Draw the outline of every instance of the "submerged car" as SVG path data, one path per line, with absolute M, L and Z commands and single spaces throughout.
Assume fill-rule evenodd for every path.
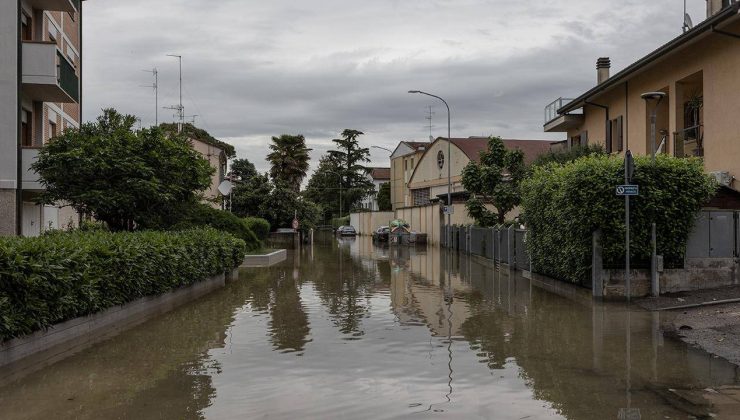
M 386 226 L 382 226 L 378 228 L 377 228 L 373 234 L 373 240 L 376 241 L 383 242 L 387 242 L 389 239 L 390 231 L 390 227 Z
M 342 226 L 337 229 L 336 234 L 340 236 L 355 236 L 358 234 L 353 226 Z

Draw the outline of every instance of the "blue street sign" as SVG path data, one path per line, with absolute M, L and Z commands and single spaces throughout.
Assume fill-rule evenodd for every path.
M 619 196 L 639 196 L 639 186 L 637 185 L 621 185 L 616 187 L 616 195 Z

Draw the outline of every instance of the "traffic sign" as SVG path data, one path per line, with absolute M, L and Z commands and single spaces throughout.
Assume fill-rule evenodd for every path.
M 298 230 L 300 225 L 299 226 L 299 221 L 296 219 L 295 218 L 292 222 L 292 227 L 294 230 Z
M 444 206 L 444 214 L 446 215 L 450 215 L 454 214 L 454 206 L 450 205 L 448 206 Z
M 621 185 L 616 187 L 616 195 L 619 196 L 639 196 L 639 186 L 637 185 Z

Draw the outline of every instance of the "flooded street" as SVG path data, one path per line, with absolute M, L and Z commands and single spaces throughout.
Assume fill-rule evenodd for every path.
M 738 385 L 740 369 L 661 334 L 659 315 L 637 310 L 629 311 L 621 304 L 593 304 L 589 291 L 538 278 L 531 280 L 457 255 L 449 257 L 437 248 L 420 249 L 375 247 L 367 238 L 332 242 L 293 254 L 277 267 L 242 270 L 239 280 L 199 300 L 150 321 L 19 380 L 0 387 L 0 419 L 109 419 L 386 418 L 596 419 L 601 418 L 683 419 L 707 415 L 710 409 L 679 398 L 686 393 Z M 712 410 L 720 419 L 738 413 L 717 407 Z

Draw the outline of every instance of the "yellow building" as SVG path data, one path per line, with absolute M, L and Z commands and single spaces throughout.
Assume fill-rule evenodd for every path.
M 424 143 L 423 150 L 419 149 L 405 156 L 396 158 L 394 168 L 402 167 L 403 171 L 394 171 L 391 188 L 404 198 L 394 197 L 394 209 L 396 217 L 407 221 L 413 230 L 428 234 L 429 243 L 438 243 L 441 227 L 444 223 L 441 204 L 447 202 L 448 183 L 448 167 L 451 161 L 452 201 L 454 212 L 451 218 L 453 224 L 461 225 L 474 223 L 473 219 L 469 217 L 464 205 L 469 196 L 462 185 L 462 171 L 471 161 L 480 162 L 480 152 L 487 149 L 488 137 L 471 137 L 469 138 L 453 138 L 450 143 L 446 138 L 438 138 L 433 143 Z M 517 140 L 503 139 L 504 145 L 511 150 L 518 149 L 524 152 L 525 162 L 529 163 L 541 154 L 549 151 L 552 143 L 548 141 L 532 140 Z M 405 166 L 408 161 L 409 167 Z
M 559 99 L 545 108 L 545 132 L 567 132 L 569 147 L 578 144 L 601 144 L 611 153 L 623 154 L 626 150 L 642 155 L 651 154 L 653 140 L 657 152 L 679 157 L 690 156 L 703 156 L 706 171 L 714 174 L 723 185 L 738 189 L 734 181 L 740 172 L 740 128 L 736 114 L 740 106 L 740 78 L 738 72 L 740 65 L 740 3 L 720 0 L 709 0 L 707 19 L 610 78 L 610 59 L 602 58 L 597 61 L 597 85 L 575 99 Z M 657 100 L 645 101 L 641 95 L 648 92 L 662 92 L 667 96 L 658 104 Z M 657 111 L 656 139 L 651 139 L 650 114 L 655 107 Z
M 391 199 L 393 211 L 406 206 L 406 198 L 408 194 L 407 184 L 416 165 L 430 143 L 424 142 L 401 141 L 391 155 Z

